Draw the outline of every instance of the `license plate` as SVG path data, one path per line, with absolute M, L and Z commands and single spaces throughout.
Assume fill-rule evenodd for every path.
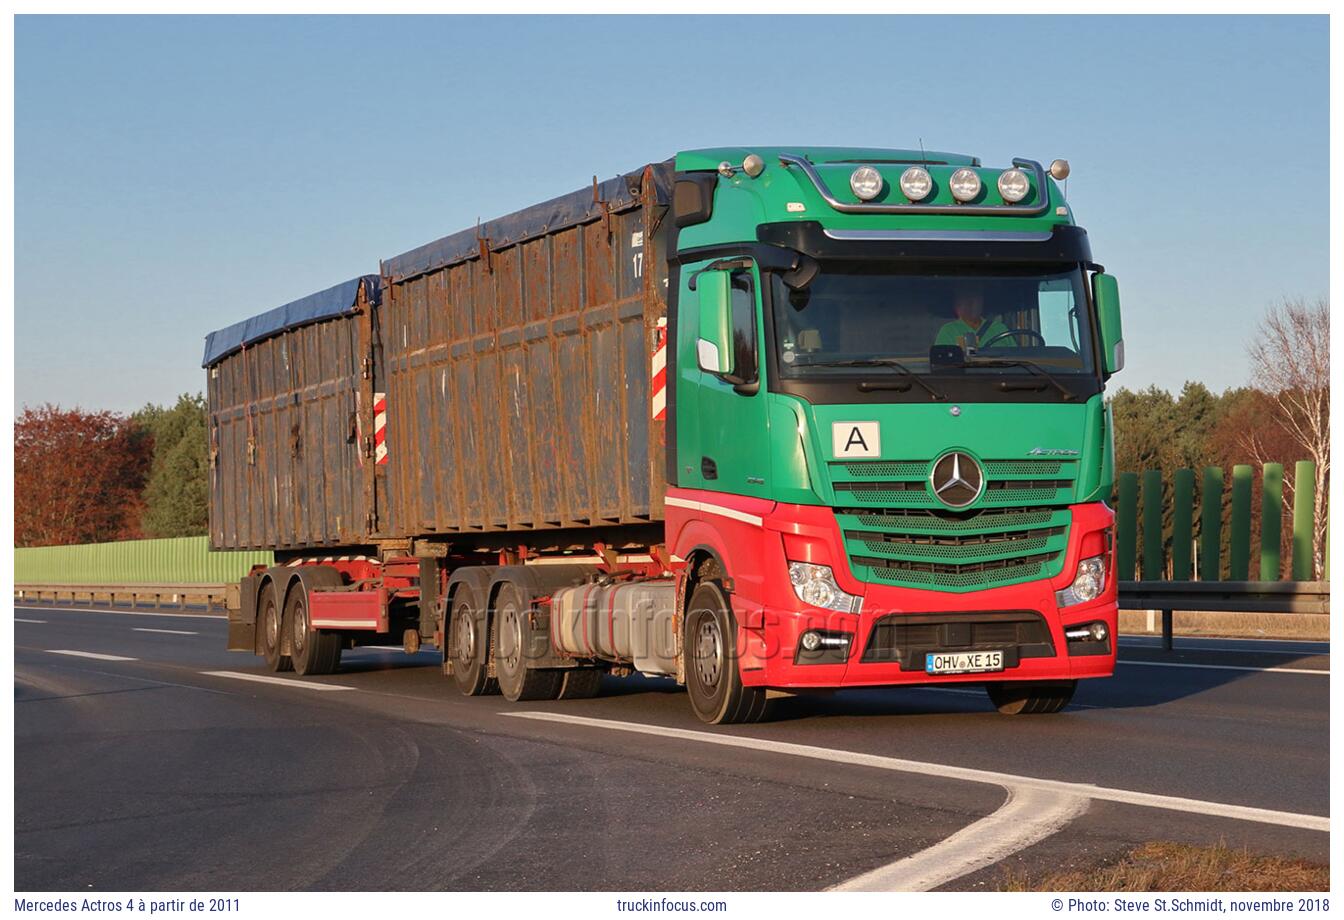
M 935 653 L 926 653 L 926 674 L 954 674 L 997 671 L 1003 670 L 1003 652 L 999 650 L 991 651 Z

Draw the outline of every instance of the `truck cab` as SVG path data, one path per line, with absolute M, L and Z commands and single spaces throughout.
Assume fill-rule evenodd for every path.
M 1003 712 L 1056 711 L 1068 702 L 1078 680 L 1114 672 L 1117 588 L 1113 563 L 1113 428 L 1103 396 L 1106 381 L 1124 365 L 1117 283 L 1094 259 L 1059 186 L 1069 165 L 1057 159 L 1048 168 L 1026 159 L 985 167 L 976 157 L 925 151 L 838 148 L 723 148 L 682 152 L 677 158 L 671 209 L 675 238 L 668 287 L 670 348 L 666 518 L 668 549 L 688 562 L 692 580 L 716 583 L 697 604 L 694 596 L 686 612 L 686 669 L 693 704 L 698 682 L 713 672 L 721 685 L 698 688 L 700 717 L 729 722 L 759 706 L 760 689 L 983 682 Z M 737 667 L 696 669 L 695 649 L 736 659 Z

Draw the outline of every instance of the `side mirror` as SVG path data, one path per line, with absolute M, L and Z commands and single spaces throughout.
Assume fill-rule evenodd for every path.
M 1104 364 L 1107 375 L 1114 374 L 1124 367 L 1124 347 L 1120 306 L 1117 280 L 1114 276 L 1098 272 L 1093 277 L 1093 297 L 1097 312 L 1100 329 Z
M 733 364 L 730 273 L 726 271 L 702 271 L 698 276 L 696 285 L 699 298 L 699 324 L 697 348 L 698 362 L 701 369 L 711 373 L 725 375 L 733 373 Z

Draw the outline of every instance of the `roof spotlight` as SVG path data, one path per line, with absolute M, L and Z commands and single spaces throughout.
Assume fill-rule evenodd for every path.
M 1050 165 L 1049 172 L 1052 177 L 1057 180 L 1065 180 L 1070 174 L 1070 166 L 1067 160 L 1063 159 L 1054 159 Z
M 973 169 L 962 167 L 953 172 L 949 184 L 953 197 L 959 202 L 969 202 L 978 196 L 981 190 L 981 179 Z
M 851 190 L 861 201 L 870 201 L 876 198 L 881 192 L 884 186 L 884 181 L 880 172 L 872 166 L 860 166 L 851 174 L 850 181 Z
M 927 170 L 919 166 L 911 166 L 902 173 L 899 182 L 901 191 L 911 202 L 917 202 L 926 198 L 932 189 L 932 182 L 931 177 Z
M 1031 189 L 1026 174 L 1018 168 L 1011 168 L 1002 172 L 997 180 L 998 191 L 1005 202 L 1012 204 L 1022 201 Z

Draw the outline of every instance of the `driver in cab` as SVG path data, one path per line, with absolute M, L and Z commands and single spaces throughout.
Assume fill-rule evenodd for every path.
M 990 343 L 989 347 L 1001 347 L 1012 340 L 1007 336 L 1008 328 L 998 320 L 987 320 L 984 316 L 984 299 L 980 288 L 971 286 L 963 286 L 954 290 L 953 307 L 956 318 L 942 326 L 935 340 L 934 345 L 955 345 L 961 347 L 967 354 Z

